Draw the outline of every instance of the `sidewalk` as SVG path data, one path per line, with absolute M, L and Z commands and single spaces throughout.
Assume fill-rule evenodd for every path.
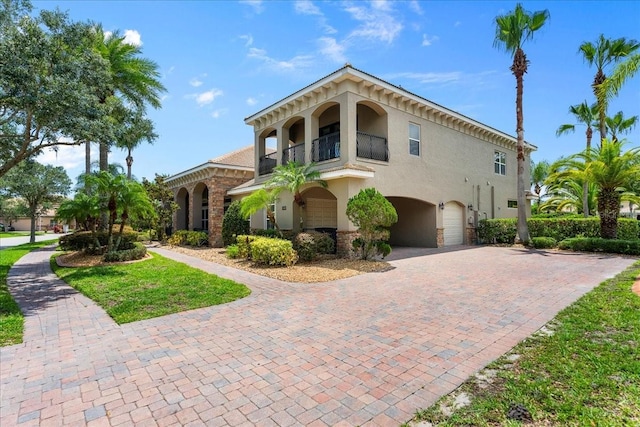
M 0 238 L 0 250 L 9 247 L 17 246 L 23 244 L 29 243 L 30 239 L 30 236 L 16 236 L 18 237 Z M 42 235 L 36 235 L 35 238 L 36 242 L 57 239 L 65 235 L 64 233 L 46 233 Z

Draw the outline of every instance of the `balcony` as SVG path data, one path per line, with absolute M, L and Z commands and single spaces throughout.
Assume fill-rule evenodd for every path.
M 340 132 L 335 132 L 312 140 L 312 162 L 320 162 L 336 158 L 340 158 Z
M 357 134 L 357 157 L 388 162 L 389 160 L 389 155 L 387 139 L 383 137 L 373 135 L 358 131 Z
M 297 163 L 301 165 L 305 164 L 305 145 L 306 144 L 303 143 L 287 148 L 283 150 L 282 159 L 282 165 L 292 162 Z
M 267 155 L 259 157 L 259 175 L 263 175 L 270 174 L 273 170 L 277 164 L 276 153 L 272 153 Z

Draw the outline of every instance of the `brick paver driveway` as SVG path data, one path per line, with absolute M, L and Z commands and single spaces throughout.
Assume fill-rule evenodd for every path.
M 53 277 L 47 263 L 51 250 L 36 251 L 23 258 L 11 271 L 10 285 L 26 315 L 25 343 L 1 349 L 1 425 L 238 425 L 396 425 L 409 419 L 416 409 L 427 406 L 550 320 L 557 312 L 602 281 L 633 263 L 631 259 L 598 255 L 526 251 L 513 248 L 479 247 L 392 260 L 393 270 L 327 283 L 307 285 L 283 283 L 176 254 L 170 256 L 248 284 L 253 295 L 234 303 L 118 326 L 90 301 Z

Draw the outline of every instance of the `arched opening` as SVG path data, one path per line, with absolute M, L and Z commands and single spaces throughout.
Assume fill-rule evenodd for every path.
M 300 226 L 299 229 L 308 231 L 311 230 L 329 234 L 337 245 L 337 199 L 329 190 L 319 187 L 312 187 L 301 193 L 303 201 L 303 205 L 299 206 L 294 203 L 294 218 L 297 218 Z
M 391 196 L 386 198 L 394 207 L 398 215 L 398 222 L 391 227 L 390 232 L 390 244 L 394 246 L 417 247 L 437 247 L 436 211 L 437 207 L 433 204 L 421 200 L 404 197 L 395 197 Z
M 277 164 L 277 131 L 273 128 L 267 128 L 260 134 L 258 147 L 259 153 L 259 160 L 258 171 L 259 175 L 263 175 L 270 174 Z
M 283 137 L 284 141 L 283 145 L 282 164 L 285 164 L 289 162 L 295 162 L 299 164 L 305 164 L 305 123 L 304 118 L 298 117 L 293 117 L 284 124 L 283 129 Z
M 209 216 L 209 199 L 208 201 L 209 192 L 207 186 L 202 183 L 198 183 L 193 190 L 193 201 L 192 226 L 193 230 L 208 232 Z
M 321 106 L 314 112 L 314 116 L 318 119 L 318 137 L 312 141 L 311 155 L 313 162 L 319 162 L 333 159 L 340 158 L 340 104 L 333 102 L 329 102 Z
M 443 228 L 444 246 L 460 245 L 464 243 L 464 234 L 465 226 L 464 221 L 465 217 L 464 212 L 464 206 L 456 202 L 451 201 L 445 204 L 443 212 Z
M 357 104 L 357 157 L 383 161 L 389 161 L 388 139 L 388 123 L 386 111 L 379 105 L 370 101 L 364 101 Z
M 189 194 L 187 190 L 183 187 L 178 190 L 176 197 L 176 202 L 178 205 L 178 209 L 176 213 L 177 217 L 176 228 L 178 230 L 188 230 L 189 206 Z

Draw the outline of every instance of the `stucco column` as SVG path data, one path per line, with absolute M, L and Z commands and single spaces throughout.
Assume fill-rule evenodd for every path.
M 254 177 L 256 180 L 259 176 L 259 163 L 260 157 L 264 155 L 265 150 L 265 146 L 264 139 L 260 137 L 260 133 L 256 130 L 254 133 L 254 166 L 255 168 L 254 173 Z
M 276 128 L 277 144 L 276 161 L 277 161 L 276 165 L 282 165 L 282 157 L 283 149 L 288 146 L 288 132 L 286 132 L 286 141 L 285 138 L 283 126 L 281 125 Z
M 357 106 L 355 101 L 350 93 L 345 93 L 340 102 L 340 122 L 341 154 L 341 161 L 349 163 L 354 163 L 357 156 L 356 142 L 357 120 Z
M 312 156 L 312 144 L 314 139 L 318 137 L 319 127 L 318 122 L 318 118 L 311 114 L 307 113 L 304 118 L 305 128 L 305 163 L 311 163 L 313 159 Z

